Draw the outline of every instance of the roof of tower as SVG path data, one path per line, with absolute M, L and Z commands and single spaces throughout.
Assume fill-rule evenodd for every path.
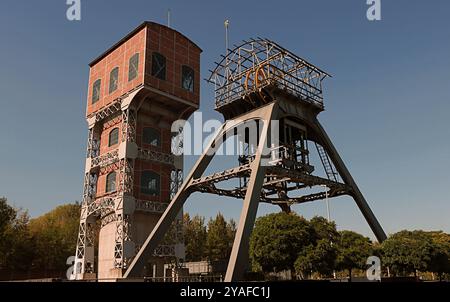
M 164 25 L 149 21 L 146 21 L 141 24 L 119 41 L 99 56 L 89 63 L 90 68 L 104 58 L 113 51 L 132 37 L 137 33 L 147 26 L 154 26 L 163 27 L 172 31 L 187 39 L 189 41 L 196 47 L 201 51 L 203 50 L 195 43 L 187 37 L 178 31 Z

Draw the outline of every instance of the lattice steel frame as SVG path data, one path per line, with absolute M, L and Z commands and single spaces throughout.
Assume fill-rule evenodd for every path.
M 76 265 L 78 274 L 94 273 L 94 240 L 93 227 L 96 219 L 101 219 L 101 227 L 113 222 L 116 224 L 114 259 L 114 267 L 118 269 L 125 269 L 134 256 L 126 257 L 124 247 L 128 242 L 132 242 L 131 231 L 133 223 L 131 214 L 122 212 L 124 196 L 133 196 L 135 158 L 119 158 L 119 148 L 115 149 L 107 153 L 100 155 L 99 124 L 105 120 L 110 121 L 116 118 L 121 124 L 121 143 L 136 143 L 137 109 L 129 105 L 123 106 L 125 95 L 94 115 L 94 123 L 89 127 L 86 157 L 89 164 L 84 178 L 82 212 L 80 221 L 76 252 Z M 99 173 L 105 173 L 110 169 L 117 169 L 119 179 L 116 193 L 100 198 L 96 198 L 97 184 Z M 137 158 L 174 166 L 174 155 L 147 149 L 138 148 Z M 157 214 L 162 214 L 167 207 L 168 203 L 139 200 L 135 200 L 135 211 L 139 211 Z M 170 197 L 175 195 L 183 180 L 183 174 L 181 169 L 175 168 L 171 174 L 170 189 Z M 166 245 L 158 247 L 154 256 L 164 257 L 175 256 L 175 245 Z M 176 242 L 184 242 L 182 231 L 182 217 L 177 223 Z M 182 145 L 182 134 L 179 138 Z
M 237 281 L 242 280 L 248 260 L 249 239 L 256 216 L 258 205 L 261 201 L 284 205 L 305 202 L 347 194 L 352 196 L 375 235 L 380 242 L 386 239 L 386 235 L 325 131 L 317 119 L 317 114 L 323 110 L 322 81 L 330 75 L 273 42 L 265 39 L 247 41 L 229 52 L 216 67 L 208 81 L 215 84 L 216 111 L 226 105 L 245 108 L 236 119 L 240 121 L 263 121 L 263 126 L 259 135 L 256 150 L 248 164 L 206 176 L 202 176 L 214 156 L 223 143 L 223 137 L 230 138 L 226 134 L 236 135 L 236 124 L 234 120 L 226 120 L 213 139 L 207 146 L 151 233 L 148 237 L 125 273 L 124 278 L 136 277 L 141 274 L 146 260 L 158 246 L 187 199 L 193 192 L 197 191 L 236 197 L 244 199 L 243 206 L 226 274 L 225 281 Z M 321 157 L 327 178 L 311 175 L 307 169 L 287 168 L 269 160 L 273 144 L 270 131 L 272 122 L 291 117 L 298 120 L 313 133 L 313 141 L 317 144 L 319 152 L 323 150 Z M 276 184 L 295 184 L 289 190 L 295 190 L 319 185 L 328 187 L 329 191 L 294 197 L 281 196 L 271 197 L 276 194 Z M 242 176 L 250 178 L 244 187 L 228 190 L 215 187 L 216 183 Z M 342 179 L 342 183 L 337 181 L 336 172 Z M 253 108 L 243 102 L 253 102 Z
M 232 102 L 238 99 L 245 98 L 250 94 L 272 84 L 276 85 L 280 88 L 301 99 L 323 108 L 322 81 L 330 75 L 317 67 L 296 55 L 274 42 L 267 39 L 258 38 L 245 41 L 240 45 L 231 50 L 228 50 L 228 54 L 218 63 L 207 81 L 215 85 L 215 99 L 216 109 Z

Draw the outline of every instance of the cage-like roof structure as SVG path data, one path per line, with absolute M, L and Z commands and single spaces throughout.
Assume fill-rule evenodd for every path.
M 216 110 L 220 111 L 220 108 L 238 100 L 251 100 L 251 93 L 259 93 L 265 89 L 280 89 L 323 110 L 322 82 L 329 74 L 270 40 L 259 38 L 246 41 L 232 49 L 228 49 L 227 53 L 215 67 L 207 81 L 215 84 L 215 100 Z

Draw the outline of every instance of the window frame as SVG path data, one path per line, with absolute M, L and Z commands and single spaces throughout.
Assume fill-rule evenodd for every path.
M 151 75 L 154 77 L 161 80 L 166 80 L 167 64 L 167 60 L 165 56 L 158 52 L 152 52 L 152 56 Z M 161 68 L 157 71 L 155 70 L 156 66 L 156 63 L 160 64 L 159 59 L 163 60 L 163 63 L 164 65 L 162 69 L 160 65 L 159 67 Z M 160 75 L 161 71 L 163 71 L 162 76 Z
M 110 147 L 118 144 L 119 142 L 119 129 L 120 128 L 116 127 L 111 130 L 110 131 L 108 135 L 108 147 Z M 117 142 L 113 143 L 111 141 L 111 137 L 113 134 L 113 132 L 117 132 Z
M 93 104 L 97 103 L 100 99 L 101 93 L 101 78 L 97 78 L 99 79 L 95 80 L 92 86 L 92 90 L 91 103 Z M 96 90 L 96 86 L 98 86 L 98 91 L 97 95 L 95 92 Z
M 113 172 L 108 173 L 106 177 L 105 186 L 105 193 L 111 193 L 116 191 L 117 189 L 117 174 L 115 171 L 111 171 Z M 110 181 L 113 181 L 114 186 L 111 190 L 107 190 L 109 189 L 109 186 L 111 186 Z M 114 177 L 112 180 L 111 176 L 114 175 Z
M 162 137 L 161 132 L 159 129 L 149 126 L 144 126 L 142 130 L 142 144 L 149 145 L 156 148 L 161 148 L 161 142 L 162 140 L 161 135 Z M 159 142 L 155 145 L 150 142 L 145 140 L 145 134 L 146 130 L 151 130 L 153 133 L 157 135 L 157 142 Z
M 114 92 L 118 89 L 119 77 L 119 70 L 120 70 L 118 66 L 112 69 L 110 73 L 109 84 L 109 94 L 110 94 Z M 117 76 L 115 85 L 116 86 L 112 87 L 113 82 L 112 81 L 113 72 L 116 72 Z
M 140 175 L 141 179 L 140 184 L 140 193 L 151 196 L 155 196 L 157 197 L 161 196 L 161 175 L 156 172 L 152 170 L 143 170 Z M 144 183 L 147 179 L 143 176 L 147 173 L 148 173 L 148 181 L 153 180 L 154 178 L 156 187 L 153 193 L 148 187 L 148 182 Z
M 132 55 L 129 60 L 128 71 L 128 82 L 129 82 L 137 78 L 139 74 L 140 55 L 140 53 L 138 52 Z M 132 69 L 131 69 L 134 64 L 132 64 L 134 59 L 135 61 L 136 59 L 136 67 L 134 73 L 132 73 Z
M 181 85 L 182 89 L 186 90 L 187 91 L 192 93 L 194 92 L 195 78 L 195 73 L 194 69 L 187 65 L 182 65 L 181 72 Z M 186 70 L 192 73 L 192 90 L 185 87 L 184 86 L 184 82 L 185 70 Z

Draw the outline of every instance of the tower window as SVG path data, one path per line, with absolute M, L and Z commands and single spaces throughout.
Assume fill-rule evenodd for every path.
M 161 139 L 159 131 L 153 128 L 147 127 L 146 126 L 143 130 L 143 139 L 142 139 L 144 144 L 148 144 L 154 146 L 159 147 L 161 143 Z
M 166 58 L 162 55 L 160 53 L 154 52 L 152 54 L 152 76 L 154 76 L 162 80 L 166 80 Z
M 109 89 L 109 93 L 111 93 L 115 91 L 118 87 L 118 83 L 119 69 L 120 68 L 116 67 L 111 71 L 110 76 Z
M 130 81 L 136 78 L 138 74 L 139 66 L 139 53 L 136 53 L 130 58 L 129 63 L 129 70 L 128 81 Z
M 160 176 L 156 173 L 152 171 L 143 171 L 141 177 L 141 193 L 143 193 L 149 195 L 159 196 L 160 194 Z
M 112 172 L 108 174 L 106 178 L 106 193 L 112 192 L 116 191 L 116 172 Z
M 182 88 L 192 92 L 194 91 L 194 70 L 191 68 L 187 66 L 183 65 L 182 68 Z
M 93 85 L 92 96 L 92 104 L 96 103 L 100 98 L 101 80 L 102 79 L 99 79 L 95 81 Z
M 108 142 L 109 147 L 110 147 L 117 144 L 118 143 L 119 135 L 119 129 L 117 128 L 115 128 L 111 130 L 109 134 L 109 144 Z

